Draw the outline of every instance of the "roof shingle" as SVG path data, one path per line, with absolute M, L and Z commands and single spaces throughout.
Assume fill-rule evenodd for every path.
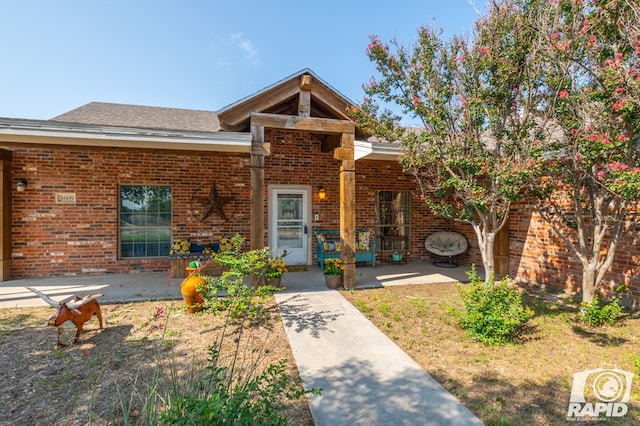
M 96 102 L 92 102 L 85 105 L 55 117 L 50 121 L 85 124 L 139 128 L 183 131 L 206 132 L 220 132 L 220 124 L 216 113 L 211 111 L 169 108 Z

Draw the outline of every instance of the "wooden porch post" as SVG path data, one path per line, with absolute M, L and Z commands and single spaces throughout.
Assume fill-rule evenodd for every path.
M 340 233 L 342 242 L 341 257 L 344 266 L 343 277 L 343 285 L 347 288 L 356 287 L 355 260 L 355 172 L 354 147 L 355 134 L 351 133 L 342 133 L 341 138 L 341 147 L 336 150 L 333 157 L 342 161 L 340 169 Z
M 12 197 L 12 151 L 0 150 L 0 202 L 1 206 L 0 223 L 0 281 L 11 280 L 12 264 L 12 237 L 11 233 Z
M 510 276 L 509 265 L 509 224 L 507 221 L 497 234 L 494 243 L 494 258 L 495 278 L 500 279 L 505 276 Z
M 265 213 L 264 180 L 264 157 L 270 153 L 270 145 L 264 143 L 264 126 L 251 125 L 252 142 L 251 143 L 251 160 L 250 164 L 251 170 L 250 218 L 250 243 L 251 249 L 259 249 L 264 247 L 265 229 L 265 223 L 264 219 Z

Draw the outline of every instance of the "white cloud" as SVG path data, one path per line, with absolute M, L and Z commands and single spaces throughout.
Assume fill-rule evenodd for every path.
M 234 33 L 226 38 L 210 43 L 210 48 L 219 55 L 217 59 L 218 65 L 223 66 L 231 65 L 232 63 L 237 62 L 237 54 L 239 51 L 241 55 L 241 59 L 255 66 L 260 65 L 260 55 L 254 44 L 242 33 Z
M 231 36 L 231 39 L 234 44 L 246 53 L 245 58 L 252 63 L 257 64 L 259 56 L 257 51 L 253 44 L 250 40 L 246 39 L 243 33 L 236 33 Z

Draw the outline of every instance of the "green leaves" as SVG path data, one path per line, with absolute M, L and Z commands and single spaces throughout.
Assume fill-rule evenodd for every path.
M 405 149 L 400 160 L 404 170 L 417 178 L 425 202 L 439 214 L 481 223 L 495 221 L 484 216 L 507 211 L 509 202 L 520 197 L 521 190 L 526 183 L 526 176 L 517 172 L 525 163 L 511 160 L 515 156 L 527 156 L 527 133 L 522 131 L 527 121 L 521 117 L 522 103 L 528 101 L 524 84 L 531 73 L 524 73 L 529 39 L 522 24 L 518 2 L 507 1 L 492 5 L 489 14 L 481 20 L 471 41 L 459 36 L 445 41 L 441 31 L 431 27 L 418 28 L 418 41 L 408 49 L 393 41 L 386 45 L 374 35 L 367 51 L 379 74 L 363 87 L 367 96 L 351 113 L 359 128 L 388 141 L 399 141 Z M 399 106 L 406 118 L 418 119 L 423 126 L 419 129 L 402 128 L 401 118 L 379 108 L 376 100 Z
M 469 287 L 457 286 L 465 307 L 464 312 L 460 314 L 459 323 L 460 327 L 466 330 L 471 336 L 488 345 L 501 345 L 512 342 L 521 335 L 527 322 L 533 317 L 533 312 L 528 308 L 523 308 L 520 291 L 509 285 L 506 277 L 499 282 L 494 282 L 492 278 L 486 282 L 479 280 L 474 268 L 469 274 L 470 280 Z
M 623 311 L 623 307 L 617 297 L 609 302 L 605 302 L 596 294 L 592 302 L 591 303 L 585 302 L 581 303 L 580 308 L 582 315 L 582 321 L 592 327 L 598 327 L 606 325 L 615 325 Z
M 235 249 L 215 254 L 213 259 L 225 268 L 221 276 L 202 276 L 206 283 L 205 288 L 198 289 L 204 300 L 204 312 L 218 313 L 226 310 L 230 316 L 235 319 L 247 317 L 257 321 L 266 321 L 269 315 L 262 302 L 265 297 L 273 293 L 277 288 L 269 286 L 254 286 L 246 285 L 244 281 L 245 277 L 252 276 L 263 281 L 265 276 L 274 276 L 276 269 L 279 273 L 287 270 L 279 257 L 273 259 L 269 246 L 244 252 L 240 250 L 244 242 L 242 236 L 236 235 L 232 238 L 232 245 Z M 275 269 L 273 267 L 274 263 L 279 266 Z
M 181 425 L 208 425 L 217 424 L 244 425 L 264 425 L 283 426 L 287 424 L 287 419 L 279 414 L 285 407 L 286 402 L 297 400 L 308 394 L 321 394 L 319 389 L 304 390 L 300 380 L 293 380 L 287 373 L 285 360 L 269 365 L 261 374 L 254 375 L 257 365 L 250 366 L 249 373 L 242 375 L 235 372 L 231 366 L 223 365 L 220 359 L 220 351 L 211 346 L 207 370 L 207 374 L 200 377 L 196 385 L 167 402 L 166 408 L 161 417 L 162 424 Z

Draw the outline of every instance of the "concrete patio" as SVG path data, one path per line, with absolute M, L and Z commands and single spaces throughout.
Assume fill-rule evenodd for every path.
M 75 294 L 80 295 L 101 293 L 105 296 L 99 299 L 101 303 L 119 303 L 133 301 L 181 299 L 180 286 L 182 279 L 171 278 L 167 272 L 154 273 L 112 274 L 10 280 L 0 283 L 0 308 L 35 306 L 47 305 L 34 294 L 24 287 L 29 286 L 37 288 L 55 300 L 60 300 Z M 429 262 L 412 262 L 410 263 L 378 263 L 374 269 L 367 265 L 356 267 L 356 280 L 358 289 L 386 286 L 451 282 L 457 281 L 464 282 L 468 280 L 466 272 L 470 269 L 470 265 L 461 265 L 455 268 L 436 267 Z M 324 287 L 324 278 L 318 266 L 307 266 L 306 271 L 288 272 L 283 276 L 282 285 L 295 292 L 316 291 Z M 478 274 L 482 276 L 482 271 L 478 269 Z

